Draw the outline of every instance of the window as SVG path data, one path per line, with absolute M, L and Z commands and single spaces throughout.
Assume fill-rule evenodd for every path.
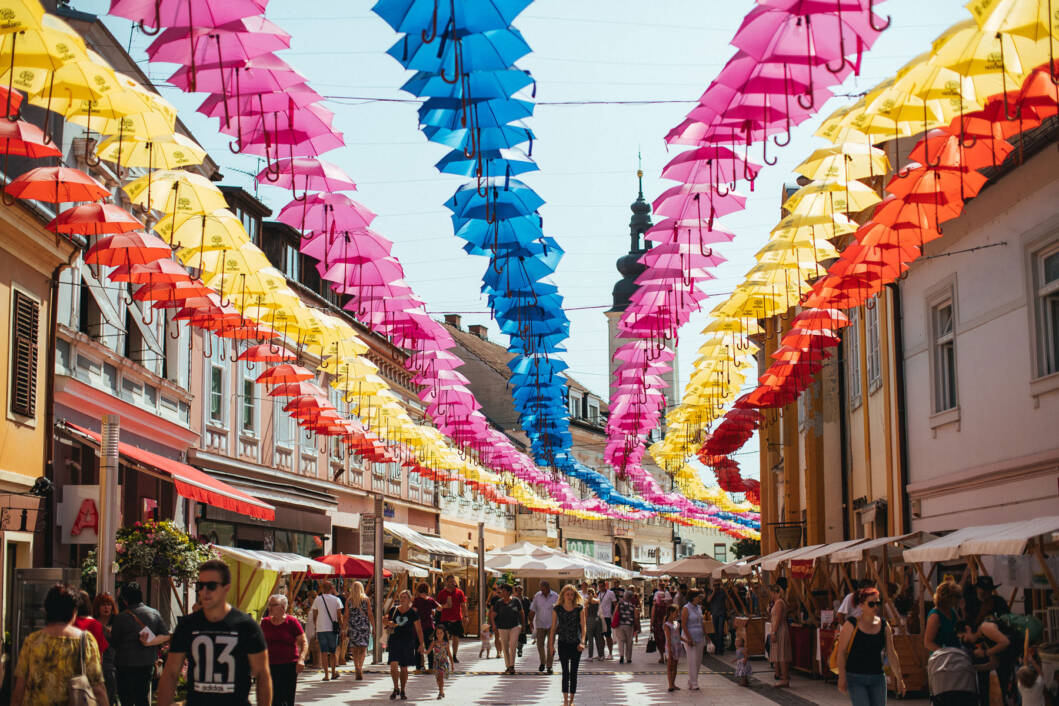
M 273 407 L 274 442 L 276 446 L 288 449 L 292 449 L 297 446 L 297 432 L 293 420 L 287 412 L 283 411 L 282 407 L 285 406 L 286 397 L 282 401 L 278 400 L 274 402 Z
M 727 563 L 727 544 L 720 543 L 714 544 L 713 553 L 714 559 L 723 563 Z
M 27 417 L 35 417 L 36 405 L 40 306 L 39 302 L 17 289 L 12 289 L 12 323 L 10 412 Z
M 581 396 L 572 391 L 569 394 L 569 414 L 571 419 L 581 417 Z
M 210 420 L 219 423 L 223 423 L 224 419 L 223 410 L 224 394 L 223 385 L 223 368 L 215 364 L 211 364 L 210 373 Z
M 255 378 L 250 375 L 245 364 L 241 364 L 243 374 L 242 381 L 241 416 L 241 431 L 245 434 L 253 436 L 256 431 L 256 397 L 255 399 L 256 387 Z
M 299 281 L 300 267 L 300 254 L 297 246 L 287 242 L 284 249 L 285 254 L 284 261 L 284 272 L 288 278 L 295 281 Z
M 867 364 L 868 382 L 871 389 L 875 389 L 881 382 L 880 344 L 879 297 L 875 296 L 869 301 L 873 304 L 865 309 L 867 352 Z
M 1034 271 L 1036 336 L 1038 349 L 1037 362 L 1037 376 L 1042 377 L 1059 372 L 1059 243 L 1036 254 L 1034 258 Z
M 932 346 L 934 381 L 934 413 L 957 408 L 957 387 L 955 345 L 955 329 L 953 299 L 949 298 L 935 305 L 931 310 L 932 330 Z
M 861 381 L 859 328 L 860 308 L 852 308 L 848 313 L 850 325 L 845 329 L 846 333 L 843 337 L 845 347 L 847 370 L 847 390 L 850 407 L 855 408 L 861 403 Z
M 591 423 L 596 424 L 600 423 L 599 413 L 600 411 L 598 402 L 590 401 L 588 407 L 588 418 Z

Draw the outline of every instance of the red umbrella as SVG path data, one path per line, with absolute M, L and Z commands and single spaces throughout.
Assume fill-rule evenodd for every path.
M 109 197 L 111 193 L 100 182 L 78 169 L 59 167 L 41 167 L 33 169 L 19 176 L 4 188 L 5 192 L 14 197 L 22 199 L 31 199 L 53 203 L 91 201 Z
M 109 233 L 125 233 L 145 228 L 144 224 L 129 213 L 116 205 L 95 203 L 73 207 L 62 212 L 45 227 L 57 233 L 89 235 L 97 235 Z
M 333 554 L 319 557 L 315 560 L 331 566 L 335 570 L 335 574 L 325 575 L 309 574 L 309 578 L 326 578 L 330 576 L 342 578 L 359 578 L 363 579 L 370 578 L 374 575 L 374 565 L 372 560 L 343 554 Z M 392 573 L 384 568 L 383 575 L 386 579 L 392 577 Z
M 190 276 L 184 267 L 171 259 L 160 259 L 151 263 L 143 264 L 120 265 L 109 275 L 109 279 L 114 282 L 131 282 L 137 284 L 158 284 L 190 281 Z
M 274 351 L 272 345 L 266 343 L 249 347 L 239 355 L 238 360 L 246 362 L 287 362 L 297 360 L 297 356 L 285 348 L 280 347 L 278 351 Z
M 282 383 L 277 385 L 269 392 L 269 396 L 276 397 L 299 397 L 308 395 L 311 396 L 326 396 L 325 390 L 315 383 L 304 381 L 290 383 Z M 267 344 L 263 344 L 267 349 Z
M 30 123 L 20 120 L 13 122 L 9 120 L 0 121 L 0 150 L 6 156 L 25 156 L 30 158 L 59 157 L 63 154 L 52 142 L 48 141 L 42 130 Z
M 259 375 L 255 380 L 259 383 L 272 384 L 289 383 L 312 379 L 316 376 L 312 372 L 301 366 L 289 364 L 281 364 L 269 368 Z
M 84 258 L 86 263 L 110 266 L 140 264 L 144 264 L 171 257 L 172 250 L 164 241 L 151 234 L 140 232 L 130 232 L 100 238 L 88 250 Z

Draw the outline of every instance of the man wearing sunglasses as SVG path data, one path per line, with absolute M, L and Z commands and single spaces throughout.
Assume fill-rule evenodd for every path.
M 200 609 L 180 620 L 173 634 L 170 652 L 159 685 L 158 706 L 171 706 L 178 678 L 186 658 L 188 662 L 187 681 L 187 706 L 250 706 L 249 694 L 252 678 L 256 680 L 257 705 L 264 706 L 272 703 L 272 687 L 265 640 L 261 628 L 250 616 L 235 609 L 226 600 L 230 588 L 231 571 L 222 560 L 210 560 L 200 565 L 196 590 Z

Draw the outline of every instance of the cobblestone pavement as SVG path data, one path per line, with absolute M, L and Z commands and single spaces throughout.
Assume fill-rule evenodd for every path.
M 730 653 L 721 658 L 707 656 L 699 677 L 700 692 L 687 690 L 686 662 L 677 680 L 680 691 L 668 693 L 664 665 L 658 664 L 656 655 L 644 653 L 645 638 L 642 634 L 640 644 L 635 647 L 633 664 L 620 665 L 616 660 L 581 662 L 576 702 L 588 706 L 599 704 L 633 704 L 640 706 L 659 704 L 716 704 L 726 706 L 766 706 L 773 703 L 794 706 L 817 704 L 828 706 L 849 705 L 849 700 L 838 692 L 835 684 L 793 674 L 791 689 L 774 689 L 770 666 L 763 660 L 753 660 L 754 677 L 750 687 L 739 686 L 733 678 Z M 458 672 L 446 682 L 444 703 L 493 705 L 510 704 L 562 704 L 560 668 L 556 659 L 553 676 L 538 673 L 537 653 L 531 639 L 517 665 L 518 675 L 502 675 L 502 659 L 477 659 L 478 643 L 471 643 L 462 648 Z M 324 706 L 343 704 L 388 704 L 393 683 L 384 665 L 366 666 L 364 681 L 354 681 L 352 666 L 340 669 L 339 680 L 324 682 L 319 671 L 306 671 L 299 682 L 297 703 Z M 434 676 L 410 674 L 406 691 L 408 702 L 437 702 L 437 688 Z M 908 698 L 900 702 L 912 706 L 926 706 L 926 698 Z

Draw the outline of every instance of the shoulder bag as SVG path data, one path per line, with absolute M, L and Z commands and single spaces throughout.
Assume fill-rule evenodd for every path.
M 92 686 L 87 676 L 85 666 L 85 656 L 87 636 L 87 631 L 82 631 L 79 652 L 79 673 L 71 677 L 68 686 L 68 706 L 97 706 L 98 703 Z
M 161 659 L 156 659 L 153 666 L 152 679 L 156 679 L 160 678 L 163 666 Z M 127 608 L 124 612 L 132 617 L 140 627 L 142 632 L 143 629 L 147 629 L 148 627 L 132 610 Z

